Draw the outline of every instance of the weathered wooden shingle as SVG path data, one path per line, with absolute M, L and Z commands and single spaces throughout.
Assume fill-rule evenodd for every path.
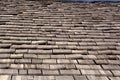
M 73 80 L 75 79 L 71 76 L 58 76 L 57 75 L 56 80 Z
M 11 76 L 9 75 L 0 75 L 0 79 L 3 80 L 3 79 L 6 80 L 11 80 Z

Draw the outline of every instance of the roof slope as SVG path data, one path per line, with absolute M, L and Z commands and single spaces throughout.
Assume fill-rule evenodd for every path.
M 32 1 L 18 0 L 20 1 L 12 0 L 2 0 L 0 3 L 0 80 L 4 79 L 5 80 L 63 80 L 120 80 L 120 13 L 120 3 L 105 2 L 101 3 L 102 2 L 92 3 L 70 3 L 54 2 L 48 5 L 48 3 L 43 5 L 38 1 Z

